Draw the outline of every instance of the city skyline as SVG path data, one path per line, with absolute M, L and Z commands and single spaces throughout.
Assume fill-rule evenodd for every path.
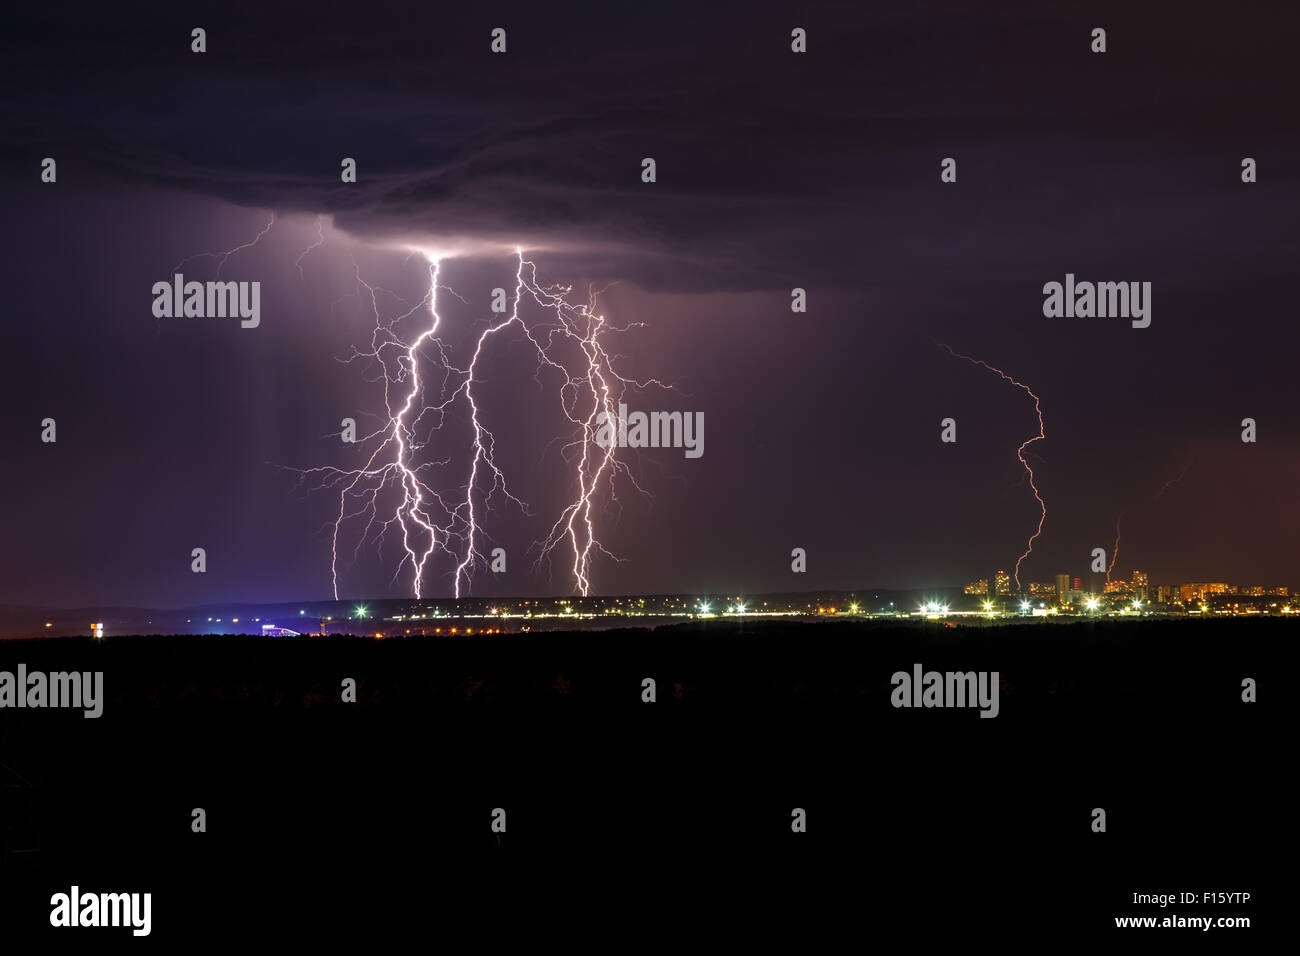
M 1150 585 L 1148 575 L 1139 571 L 1132 580 L 1102 582 L 1100 589 L 1065 575 L 1069 588 L 1062 592 L 1059 582 L 1030 582 L 1024 591 L 1001 593 L 976 587 L 988 578 L 959 587 L 884 589 L 874 588 L 828 589 L 788 592 L 683 593 L 435 598 L 420 600 L 387 597 L 260 604 L 234 601 L 191 607 L 98 607 L 64 608 L 0 605 L 0 638 L 85 635 L 98 638 L 133 633 L 300 635 L 358 633 L 371 636 L 511 633 L 510 619 L 587 629 L 654 625 L 675 620 L 793 618 L 805 620 L 894 618 L 935 620 L 973 617 L 994 620 L 1113 617 L 1284 616 L 1300 612 L 1297 591 L 1291 586 L 1202 582 Z

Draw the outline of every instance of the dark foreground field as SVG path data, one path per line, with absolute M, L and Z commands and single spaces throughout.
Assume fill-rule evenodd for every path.
M 54 710 L 0 710 L 4 942 L 49 930 L 50 896 L 77 883 L 83 891 L 152 892 L 152 944 L 123 929 L 58 930 L 79 946 L 249 942 L 332 951 L 346 939 L 391 944 L 567 947 L 585 940 L 616 951 L 642 940 L 660 948 L 734 947 L 791 938 L 811 953 L 909 936 L 922 953 L 944 938 L 989 948 L 1061 945 L 1080 938 L 1131 939 L 1137 945 L 1215 942 L 1233 950 L 1283 938 L 1294 853 L 1294 624 L 1267 620 L 1110 623 L 993 628 L 713 622 L 660 630 L 456 639 L 119 638 L 0 642 L 0 670 L 103 670 L 106 697 L 101 719 Z M 927 670 L 998 670 L 1000 715 L 981 720 L 976 710 L 893 709 L 890 676 L 919 662 Z M 1115 929 L 1115 916 L 1250 916 L 1251 929 Z M 1134 905 L 1133 893 L 1251 892 L 1248 904 Z M 1258 703 L 1242 703 L 1242 678 L 1258 680 Z M 358 702 L 339 701 L 343 678 L 357 680 Z M 191 810 L 206 810 L 207 833 L 191 832 Z M 642 678 L 657 680 L 657 702 L 642 702 Z M 792 809 L 806 810 L 807 833 L 791 832 Z M 506 833 L 490 831 L 493 808 L 506 810 Z M 1092 810 L 1106 809 L 1106 833 L 1092 832 Z

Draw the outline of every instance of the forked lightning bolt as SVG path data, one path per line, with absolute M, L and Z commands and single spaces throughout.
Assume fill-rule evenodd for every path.
M 257 245 L 270 231 L 276 221 L 276 215 L 272 211 L 264 228 L 251 240 L 223 252 L 208 252 L 200 253 L 186 257 L 176 264 L 172 269 L 173 273 L 179 273 L 185 264 L 196 259 L 205 258 L 214 258 L 219 259 L 215 275 L 219 278 L 226 263 L 234 254 Z
M 1029 483 L 1036 499 L 1040 506 L 1040 518 L 1035 532 L 1028 538 L 1026 549 L 1016 561 L 1014 575 L 1017 591 L 1020 587 L 1018 572 L 1022 562 L 1031 553 L 1034 540 L 1041 534 L 1046 519 L 1046 504 L 1037 487 L 1033 470 L 1025 456 L 1025 450 L 1033 443 L 1045 438 L 1045 426 L 1039 397 L 1027 386 L 1001 370 L 992 366 L 985 361 L 955 352 L 949 345 L 938 343 L 941 347 L 947 350 L 953 356 L 983 367 L 997 374 L 1002 378 L 1025 391 L 1034 401 L 1039 427 L 1038 434 L 1028 439 L 1019 446 L 1017 455 L 1028 476 Z
M 466 301 L 441 282 L 441 257 L 414 249 L 428 262 L 428 292 L 399 316 L 383 317 L 379 293 L 403 301 L 393 293 L 364 281 L 354 258 L 355 297 L 368 303 L 374 322 L 368 351 L 355 351 L 345 361 L 369 360 L 377 364 L 384 391 L 384 416 L 378 428 L 355 440 L 367 458 L 360 468 L 319 467 L 294 470 L 312 490 L 330 489 L 338 491 L 338 510 L 330 523 L 332 588 L 339 599 L 341 548 L 346 526 L 355 519 L 365 519 L 353 550 L 354 561 L 368 542 L 381 544 L 394 527 L 401 537 L 402 557 L 392 576 L 395 581 L 409 564 L 413 594 L 420 599 L 430 591 L 430 561 L 436 553 L 446 555 L 454 596 L 468 591 L 475 568 L 485 563 L 482 513 L 498 496 L 528 514 L 528 505 L 511 493 L 495 455 L 497 439 L 485 424 L 476 391 L 489 342 L 514 327 L 537 353 L 536 383 L 544 388 L 543 374 L 558 382 L 557 399 L 571 430 L 561 448 L 561 459 L 572 471 L 573 496 L 543 539 L 534 544 L 536 569 L 549 562 L 558 548 L 572 552 L 570 568 L 575 589 L 585 596 L 591 592 L 593 559 L 599 554 L 618 560 L 598 541 L 596 508 L 618 505 L 616 479 L 622 477 L 639 493 L 648 494 L 617 454 L 617 443 L 597 443 L 598 420 L 617 421 L 619 403 L 629 389 L 672 388 L 656 379 L 641 381 L 622 375 L 607 345 L 608 337 L 642 325 L 614 326 L 595 307 L 599 293 L 591 290 L 585 302 L 570 301 L 572 287 L 541 285 L 536 267 L 518 248 L 514 295 L 509 315 L 489 325 L 478 337 L 466 368 L 454 364 L 448 347 L 440 338 L 439 292 L 446 291 Z M 440 493 L 430 481 L 433 470 L 451 465 L 454 455 L 436 461 L 425 453 L 452 409 L 466 406 L 472 435 L 467 476 L 454 497 Z M 181 260 L 173 271 L 198 258 L 218 258 L 217 275 L 234 254 L 257 245 L 277 221 L 272 212 L 264 228 L 251 240 L 226 251 L 200 253 Z M 316 217 L 316 238 L 293 262 L 301 278 L 305 257 L 325 243 L 322 216 Z M 523 307 L 531 302 L 544 318 L 527 318 Z
M 339 508 L 332 525 L 332 578 L 336 599 L 339 587 L 339 544 L 346 522 L 359 517 L 367 519 L 353 555 L 368 541 L 380 541 L 395 524 L 400 531 L 404 553 L 394 579 L 410 564 L 414 596 L 423 598 L 429 590 L 430 559 L 438 552 L 449 558 L 452 592 L 457 598 L 468 591 L 476 566 L 484 565 L 482 512 L 498 496 L 528 514 L 528 505 L 512 493 L 495 456 L 497 437 L 485 424 L 477 391 L 490 340 L 513 328 L 532 346 L 538 363 L 533 377 L 541 386 L 543 373 L 558 381 L 557 398 L 572 431 L 561 450 L 562 459 L 573 468 L 574 495 L 544 539 L 536 543 L 536 568 L 567 543 L 574 587 L 582 595 L 590 594 L 592 562 L 597 553 L 616 559 L 597 540 L 595 507 L 618 502 L 615 478 L 622 475 L 638 492 L 645 493 L 612 444 L 602 447 L 595 441 L 600 413 L 616 420 L 618 403 L 628 388 L 670 388 L 657 380 L 638 381 L 621 375 L 605 342 L 608 332 L 626 332 L 630 327 L 614 327 L 595 308 L 596 292 L 583 303 L 570 302 L 571 287 L 545 287 L 538 282 L 536 266 L 517 251 L 516 281 L 510 313 L 481 331 L 467 366 L 459 368 L 439 336 L 438 293 L 455 292 L 440 283 L 440 259 L 428 254 L 429 291 L 420 303 L 387 322 L 381 316 L 377 291 L 356 272 L 356 281 L 369 300 L 375 321 L 369 352 L 357 352 L 349 359 L 375 359 L 381 366 L 387 416 L 380 428 L 357 441 L 372 448 L 364 465 L 356 470 L 327 467 L 300 470 L 302 475 L 339 491 Z M 454 501 L 435 490 L 427 479 L 428 471 L 452 460 L 432 461 L 422 454 L 453 408 L 464 404 L 472 431 L 467 476 Z M 427 306 L 426 326 L 413 338 L 405 339 L 397 326 Z M 397 504 L 387 511 L 380 503 L 381 494 L 397 491 Z M 540 308 L 543 319 L 525 318 L 524 305 L 530 302 Z
M 568 302 L 569 287 L 542 288 L 537 282 L 535 265 L 520 256 L 515 307 L 525 290 L 541 308 L 555 313 L 555 324 L 547 326 L 547 347 L 530 331 L 529 338 L 538 349 L 539 360 L 563 370 L 568 378 L 561 391 L 561 407 L 576 436 L 562 450 L 574 464 L 575 499 L 563 509 L 546 538 L 537 544 L 537 566 L 567 539 L 573 555 L 571 568 L 575 586 L 584 596 L 590 592 L 592 560 L 595 552 L 614 558 L 597 540 L 592 508 L 602 487 L 606 488 L 610 503 L 618 503 L 615 478 L 621 475 L 639 492 L 647 495 L 624 462 L 616 456 L 616 444 L 611 443 L 602 448 L 596 441 L 597 424 L 603 413 L 606 421 L 617 421 L 619 403 L 629 386 L 641 390 L 653 387 L 669 391 L 671 387 L 654 378 L 642 382 L 623 377 L 614 367 L 614 358 L 604 346 L 607 331 L 626 332 L 630 327 L 612 327 L 603 315 L 594 311 L 596 294 L 591 292 L 585 305 Z M 571 373 L 551 361 L 547 353 L 551 334 L 562 335 L 578 348 L 584 361 Z

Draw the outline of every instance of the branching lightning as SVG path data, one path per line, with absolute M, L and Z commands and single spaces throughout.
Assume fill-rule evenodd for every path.
M 530 506 L 512 493 L 496 458 L 497 438 L 485 423 L 477 386 L 482 383 L 487 345 L 514 327 L 536 352 L 535 381 L 544 388 L 544 373 L 559 382 L 558 405 L 573 429 L 560 450 L 577 490 L 544 539 L 535 543 L 536 567 L 549 562 L 558 548 L 572 551 L 571 570 L 575 590 L 590 594 L 593 557 L 601 554 L 617 560 L 597 539 L 595 508 L 618 503 L 615 478 L 622 476 L 636 491 L 646 494 L 612 444 L 602 448 L 595 440 L 602 411 L 616 421 L 619 402 L 629 388 L 671 388 L 656 379 L 637 381 L 620 373 L 606 343 L 608 334 L 633 328 L 613 326 L 594 308 L 599 292 L 591 292 L 585 302 L 570 302 L 571 287 L 541 285 L 535 265 L 519 250 L 511 312 L 481 331 L 466 367 L 458 366 L 440 337 L 439 292 L 446 291 L 466 301 L 440 282 L 441 258 L 428 253 L 429 287 L 425 297 L 405 313 L 387 321 L 381 315 L 376 288 L 365 281 L 353 263 L 357 287 L 368 300 L 374 319 L 369 352 L 356 352 L 346 361 L 373 360 L 380 366 L 387 417 L 378 429 L 356 441 L 369 451 L 364 466 L 352 470 L 328 466 L 299 470 L 303 480 L 338 491 L 339 506 L 331 528 L 332 549 L 331 574 L 336 599 L 340 582 L 340 542 L 346 524 L 358 518 L 366 520 L 353 553 L 355 559 L 366 542 L 380 543 L 396 525 L 404 551 L 393 580 L 409 565 L 413 593 L 418 599 L 430 592 L 430 559 L 439 552 L 449 560 L 452 594 L 467 594 L 475 568 L 487 564 L 482 514 L 498 497 L 528 515 Z M 422 453 L 456 406 L 466 409 L 472 434 L 467 476 L 455 498 L 438 493 L 430 482 L 430 470 L 451 461 L 430 461 Z M 399 324 L 427 310 L 421 329 L 413 338 L 404 338 Z M 531 302 L 540 308 L 543 319 L 526 319 L 524 306 Z M 395 494 L 397 504 L 385 507 L 380 497 Z
M 598 508 L 618 507 L 617 479 L 622 478 L 639 493 L 648 495 L 619 455 L 617 445 L 596 442 L 601 413 L 613 422 L 629 389 L 673 389 L 657 379 L 640 381 L 620 373 L 608 337 L 643 325 L 614 326 L 595 307 L 601 291 L 589 290 L 586 301 L 571 301 L 572 287 L 540 283 L 535 265 L 518 248 L 513 301 L 508 315 L 491 323 L 478 336 L 468 363 L 463 369 L 453 362 L 450 348 L 440 337 L 439 294 L 446 291 L 468 306 L 470 302 L 441 282 L 442 256 L 413 249 L 428 265 L 428 290 L 414 306 L 391 291 L 367 282 L 353 258 L 354 296 L 368 306 L 373 320 L 369 348 L 340 361 L 373 363 L 383 384 L 384 414 L 378 428 L 355 439 L 366 459 L 359 468 L 327 466 L 293 470 L 307 489 L 337 491 L 338 509 L 327 527 L 331 542 L 331 579 L 335 599 L 339 598 L 343 540 L 350 523 L 364 521 L 351 554 L 355 562 L 367 544 L 382 546 L 390 531 L 401 538 L 402 556 L 391 578 L 395 582 L 409 565 L 413 595 L 420 599 L 431 591 L 432 560 L 437 553 L 446 557 L 453 595 L 468 593 L 475 569 L 489 562 L 482 548 L 489 539 L 481 518 L 498 497 L 529 515 L 529 506 L 511 492 L 496 459 L 497 438 L 485 423 L 477 387 L 482 382 L 488 344 L 514 327 L 536 352 L 535 382 L 544 389 L 543 374 L 558 382 L 559 408 L 572 430 L 561 437 L 561 460 L 571 471 L 573 495 L 543 539 L 534 543 L 534 570 L 550 564 L 557 551 L 566 551 L 574 588 L 584 596 L 591 592 L 593 561 L 598 555 L 620 560 L 602 545 L 597 535 Z M 425 453 L 451 412 L 466 408 L 472 433 L 468 472 L 455 495 L 441 494 L 432 484 L 434 470 L 451 465 L 453 456 L 434 461 Z M 232 255 L 257 245 L 278 221 L 274 211 L 254 238 L 225 251 L 197 253 L 179 261 L 172 272 L 199 258 L 217 258 L 217 277 Z M 316 216 L 316 238 L 293 262 L 301 278 L 305 257 L 325 244 L 323 216 Z M 407 311 L 386 319 L 379 304 L 381 292 L 403 304 Z M 542 319 L 525 317 L 528 303 L 541 313 Z
M 555 324 L 547 327 L 547 346 L 531 330 L 527 335 L 538 351 L 539 362 L 559 368 L 567 378 L 560 395 L 563 414 L 576 430 L 576 437 L 562 449 L 573 464 L 577 497 L 564 508 L 545 539 L 537 544 L 537 566 L 567 539 L 573 555 L 571 569 L 576 588 L 584 595 L 590 592 L 593 554 L 598 553 L 614 558 L 597 540 L 592 510 L 599 490 L 605 486 L 611 503 L 618 503 L 615 478 L 621 474 L 639 493 L 646 494 L 625 463 L 617 457 L 614 443 L 602 448 L 595 441 L 598 419 L 603 412 L 609 420 L 617 420 L 619 402 L 629 386 L 641 390 L 653 387 L 666 390 L 672 388 L 656 379 L 640 381 L 623 377 L 615 368 L 614 359 L 604 345 L 605 332 L 628 330 L 610 326 L 604 316 L 593 311 L 597 293 L 591 292 L 586 303 L 574 305 L 567 300 L 571 287 L 542 288 L 537 282 L 535 265 L 519 254 L 514 322 L 522 293 L 526 290 L 537 304 L 555 315 Z M 550 359 L 548 352 L 555 333 L 569 339 L 583 357 L 578 369 L 571 373 Z M 579 409 L 590 399 L 586 414 Z
M 1006 373 L 982 360 L 958 353 L 946 344 L 937 343 L 953 356 L 983 367 L 997 374 L 1002 378 L 1023 390 L 1033 399 L 1039 425 L 1039 433 L 1028 439 L 1019 446 L 1017 455 L 1026 472 L 1030 486 L 1040 507 L 1040 517 L 1036 530 L 1027 540 L 1026 549 L 1017 559 L 1013 573 L 1017 590 L 1020 590 L 1018 571 L 1024 559 L 1031 553 L 1034 540 L 1040 536 L 1046 519 L 1046 504 L 1036 484 L 1034 473 L 1025 453 L 1027 448 L 1035 442 L 1045 438 L 1045 425 L 1039 397 L 1027 386 Z
M 272 211 L 264 228 L 251 240 L 223 252 L 205 252 L 189 256 L 183 259 L 173 267 L 172 272 L 179 273 L 185 264 L 191 261 L 202 258 L 217 258 L 218 262 L 215 275 L 219 278 L 222 270 L 226 263 L 234 254 L 257 245 L 270 231 L 276 221 L 276 215 Z

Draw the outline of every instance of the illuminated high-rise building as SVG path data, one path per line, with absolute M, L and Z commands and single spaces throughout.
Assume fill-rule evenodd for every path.
M 1226 583 L 1193 583 L 1181 585 L 1181 596 L 1184 603 L 1203 600 L 1207 595 L 1231 593 L 1231 586 Z
M 1148 594 L 1148 576 L 1145 572 L 1134 570 L 1132 573 L 1132 587 L 1135 594 L 1138 598 L 1145 600 Z
M 1070 589 L 1070 576 L 1067 574 L 1058 574 L 1056 577 L 1056 583 L 1057 599 L 1064 603 L 1067 600 Z
M 995 574 L 995 593 L 999 596 L 1011 595 L 1011 576 L 1004 570 L 998 570 Z
M 988 579 L 980 579 L 966 585 L 963 592 L 968 595 L 976 595 L 987 596 L 989 583 Z

